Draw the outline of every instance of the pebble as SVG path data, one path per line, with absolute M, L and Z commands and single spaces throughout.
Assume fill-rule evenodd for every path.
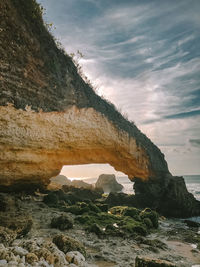
M 16 256 L 17 255 L 21 256 L 21 257 L 26 255 L 27 253 L 28 255 L 28 251 L 25 249 L 21 247 L 18 246 L 14 247 L 13 252 Z
M 4 266 L 8 263 L 7 262 L 6 260 L 0 260 L 0 266 Z
M 37 261 L 38 261 L 38 257 L 33 253 L 27 253 L 26 256 L 26 261 L 31 264 Z
M 18 262 L 14 261 L 10 261 L 7 266 L 10 267 L 14 267 L 18 266 Z

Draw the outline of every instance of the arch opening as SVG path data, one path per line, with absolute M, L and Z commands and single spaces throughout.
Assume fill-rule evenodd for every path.
M 134 194 L 134 190 L 133 188 L 134 182 L 133 182 L 129 179 L 127 175 L 122 172 L 117 171 L 109 164 L 84 164 L 82 165 L 64 165 L 61 170 L 58 176 L 51 178 L 51 182 L 55 183 L 54 182 L 58 179 L 58 183 L 64 184 L 67 183 L 67 179 L 72 181 L 82 181 L 88 184 L 94 185 L 97 181 L 99 176 L 103 174 L 115 175 L 117 182 L 123 186 L 122 192 L 129 194 Z M 65 177 L 67 178 L 66 180 Z

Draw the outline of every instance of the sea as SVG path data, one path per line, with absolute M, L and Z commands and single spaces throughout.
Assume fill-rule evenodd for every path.
M 196 199 L 200 201 L 200 175 L 183 175 L 188 191 L 192 193 Z M 116 177 L 117 182 L 123 185 L 123 192 L 129 194 L 134 194 L 134 192 L 133 187 L 134 183 L 130 181 L 128 177 Z M 83 180 L 88 183 L 92 184 L 96 183 L 97 179 L 98 178 L 84 178 Z

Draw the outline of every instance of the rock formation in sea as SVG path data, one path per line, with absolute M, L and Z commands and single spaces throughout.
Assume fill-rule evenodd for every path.
M 95 182 L 95 187 L 98 188 L 102 189 L 105 193 L 116 192 L 118 192 L 122 190 L 123 188 L 123 186 L 116 181 L 116 178 L 114 174 L 101 174 L 98 179 L 96 183 Z
M 163 154 L 135 125 L 127 120 L 115 109 L 114 105 L 100 98 L 88 84 L 81 78 L 71 58 L 61 49 L 57 47 L 53 37 L 47 30 L 43 22 L 41 9 L 35 0 L 1 0 L 0 5 L 0 119 L 0 180 L 1 190 L 9 190 L 30 189 L 46 186 L 49 182 L 50 178 L 58 175 L 63 165 L 85 164 L 92 163 L 108 163 L 116 169 L 128 175 L 131 180 L 137 179 L 135 186 L 136 195 L 142 203 L 150 199 L 154 206 L 162 205 L 160 201 L 172 195 L 174 203 L 169 202 L 169 209 L 178 210 L 184 205 L 184 209 L 187 215 L 200 214 L 199 204 L 186 190 L 182 190 L 185 183 L 179 178 L 173 177 L 170 173 Z M 168 206 L 168 201 L 163 201 L 164 211 Z
M 57 175 L 56 177 L 52 177 L 51 180 L 51 182 L 59 184 L 60 186 L 65 185 L 69 185 L 70 187 L 71 183 L 71 180 L 66 177 L 67 176 L 61 175 Z

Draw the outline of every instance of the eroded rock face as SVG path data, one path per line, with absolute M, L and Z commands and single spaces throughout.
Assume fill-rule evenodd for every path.
M 155 209 L 165 216 L 176 217 L 180 217 L 184 218 L 185 217 L 196 216 L 200 214 L 200 202 L 196 200 L 192 194 L 188 192 L 183 177 L 179 177 L 168 175 L 165 179 L 151 180 L 147 181 L 149 182 L 142 181 L 138 179 L 135 181 L 134 188 L 136 193 L 135 198 L 136 203 L 139 203 L 140 206 L 147 207 L 147 206 Z
M 0 107 L 0 134 L 1 138 L 0 151 L 1 166 L 0 171 L 1 185 L 10 185 L 20 180 L 30 183 L 49 183 L 49 178 L 58 175 L 63 165 L 83 164 L 92 163 L 108 163 L 126 174 L 130 177 L 137 176 L 146 179 L 153 174 L 147 151 L 142 147 L 137 145 L 136 139 L 130 137 L 128 133 L 117 128 L 103 115 L 91 108 L 86 108 L 79 109 L 75 106 L 69 108 L 64 112 L 34 112 L 30 110 L 21 110 L 9 105 Z
M 53 39 L 44 26 L 39 7 L 34 0 L 2 0 L 0 4 L 0 30 L 0 85 L 1 89 L 0 94 L 0 146 L 1 150 L 0 161 L 0 184 L 5 185 L 10 185 L 20 180 L 24 183 L 47 184 L 50 178 L 57 175 L 65 164 L 108 163 L 132 178 L 136 176 L 146 180 L 149 176 L 156 177 L 158 173 L 169 173 L 164 156 L 156 146 L 131 123 L 122 117 L 113 105 L 100 98 L 80 77 L 70 57 L 57 48 Z

